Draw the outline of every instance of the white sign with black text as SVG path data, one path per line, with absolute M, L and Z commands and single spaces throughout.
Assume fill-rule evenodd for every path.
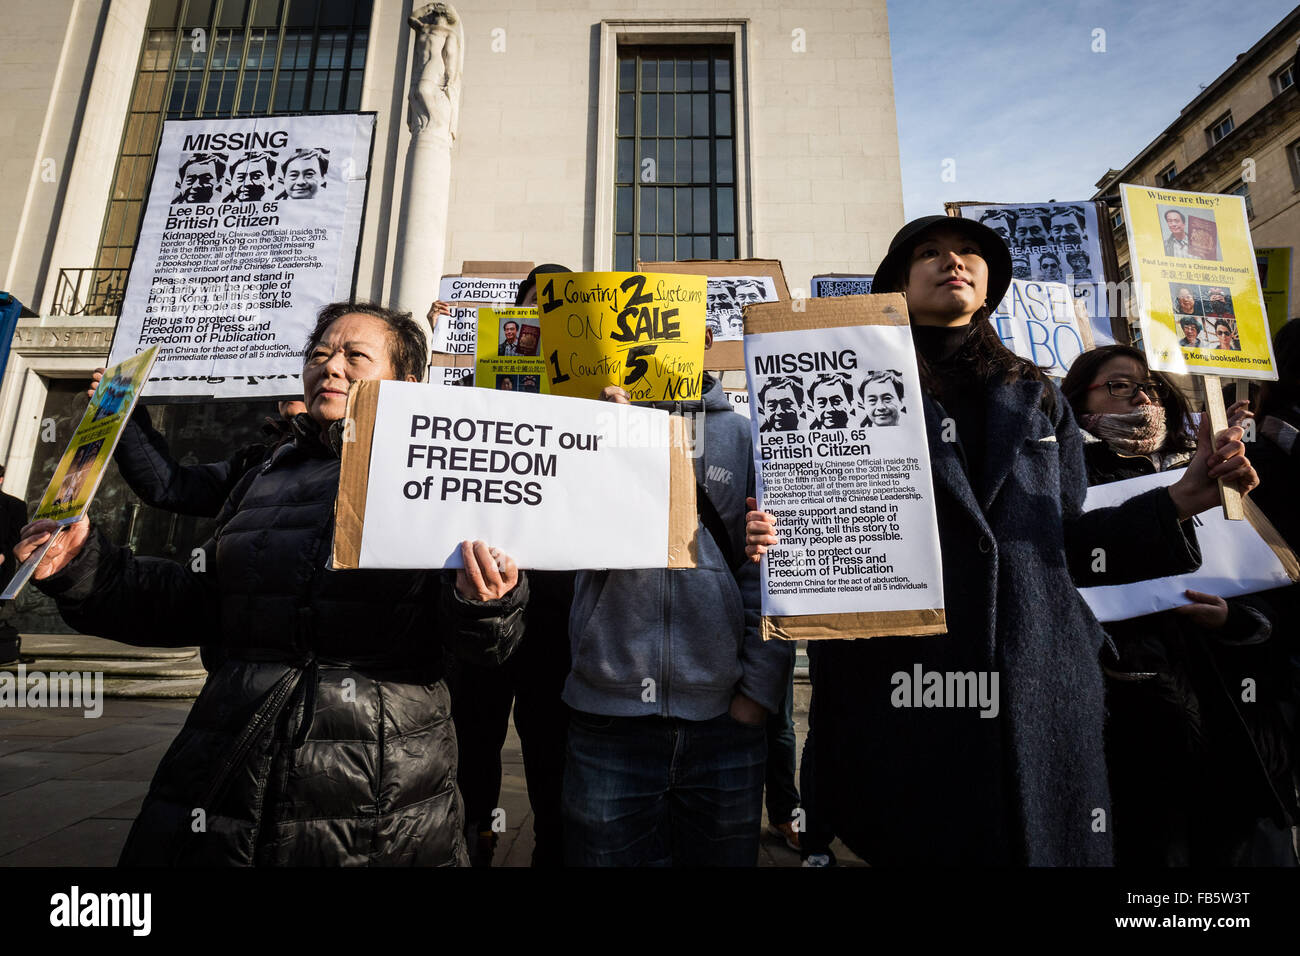
M 669 414 L 663 411 L 575 398 L 384 381 L 380 389 L 372 441 L 359 568 L 460 568 L 460 541 L 482 539 L 510 554 L 521 568 L 561 570 L 592 568 L 646 568 L 667 566 L 670 463 Z
M 942 574 L 927 441 L 914 348 L 908 326 L 867 325 L 761 333 L 744 337 L 759 499 L 762 508 L 776 516 L 780 544 L 770 548 L 762 565 L 764 616 L 779 616 L 933 609 L 943 607 Z
M 1216 507 L 1193 518 L 1196 536 L 1202 557 L 1201 567 L 1194 572 L 1122 585 L 1083 588 L 1079 591 L 1099 621 L 1105 622 L 1129 619 L 1189 604 L 1185 591 L 1189 589 L 1226 598 L 1259 592 L 1290 584 L 1291 580 L 1275 552 L 1248 521 L 1230 521 L 1223 518 L 1222 509 Z M 1166 487 L 1176 482 L 1186 469 L 1175 470 L 1089 487 L 1084 504 L 1084 510 L 1112 506 L 1157 487 Z

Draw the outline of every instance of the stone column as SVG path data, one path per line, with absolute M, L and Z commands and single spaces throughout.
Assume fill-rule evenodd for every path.
M 408 105 L 408 126 L 412 135 L 406 158 L 404 189 L 394 267 L 396 275 L 396 307 L 411 311 L 418 320 L 424 317 L 435 298 L 444 267 L 452 147 L 457 129 L 463 57 L 463 28 L 460 17 L 450 3 L 436 2 L 419 7 L 407 22 L 415 32 L 415 52 Z

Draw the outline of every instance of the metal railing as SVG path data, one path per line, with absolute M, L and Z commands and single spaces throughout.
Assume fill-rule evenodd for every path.
M 60 269 L 52 310 L 52 315 L 120 315 L 128 269 L 123 268 L 105 269 L 83 268 L 79 269 Z

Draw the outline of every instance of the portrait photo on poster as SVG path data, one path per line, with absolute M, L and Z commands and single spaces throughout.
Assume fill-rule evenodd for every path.
M 1156 208 L 1163 239 L 1165 255 L 1170 257 L 1218 261 L 1222 259 L 1218 238 L 1218 232 L 1214 210 L 1180 205 L 1158 204 Z
M 865 369 L 860 372 L 850 373 L 834 371 L 808 375 L 782 374 L 762 377 L 757 386 L 760 409 L 760 432 L 807 431 L 823 431 L 856 427 L 889 427 L 898 425 L 905 412 L 903 374 L 893 369 Z
M 748 304 L 776 301 L 778 297 L 773 279 L 769 276 L 710 276 L 707 281 L 707 301 L 706 324 L 713 332 L 715 341 L 738 340 L 743 337 L 743 308 Z

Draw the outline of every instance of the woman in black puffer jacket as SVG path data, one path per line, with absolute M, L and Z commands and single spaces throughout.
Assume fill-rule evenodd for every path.
M 328 571 L 347 389 L 352 380 L 380 378 L 418 380 L 424 357 L 423 337 L 409 318 L 379 307 L 341 303 L 325 308 L 308 344 L 304 383 L 309 412 L 294 420 L 294 436 L 240 482 L 220 514 L 216 534 L 186 566 L 114 547 L 85 521 L 66 529 L 36 572 L 38 587 L 55 598 L 66 621 L 79 630 L 142 646 L 206 645 L 221 657 L 159 768 L 122 854 L 123 865 L 466 865 L 457 777 L 457 753 L 442 665 L 443 644 L 479 663 L 501 663 L 520 639 L 528 585 L 509 559 L 479 542 L 463 544 L 466 571 Z M 18 550 L 24 558 L 47 538 L 49 523 L 31 524 Z
M 1296 864 L 1288 829 L 1296 820 L 1295 790 L 1291 783 L 1292 754 L 1280 701 L 1286 698 L 1286 665 L 1283 644 L 1274 631 L 1274 610 L 1264 594 L 1228 599 L 1189 590 L 1187 606 L 1104 625 L 1112 643 L 1101 651 L 1107 694 L 1106 751 L 1113 805 L 1116 863 L 1128 866 Z M 1188 405 L 1171 381 L 1149 369 L 1141 351 L 1118 345 L 1092 350 L 1076 359 L 1061 387 L 1080 423 L 1090 486 L 1185 467 L 1196 447 L 1187 428 Z M 1230 424 L 1246 413 L 1243 406 L 1233 406 Z

